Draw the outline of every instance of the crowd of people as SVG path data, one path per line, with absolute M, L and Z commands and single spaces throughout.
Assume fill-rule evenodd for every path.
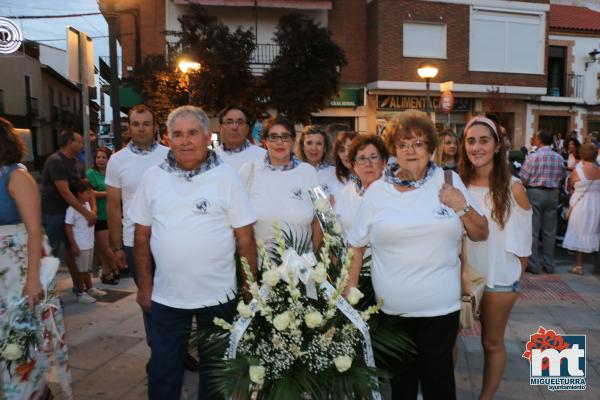
M 185 106 L 172 110 L 166 122 L 166 135 L 157 136 L 157 122 L 151 108 L 141 104 L 128 111 L 128 143 L 115 153 L 103 146 L 96 149 L 93 168 L 85 171 L 78 159 L 84 145 L 81 134 L 72 130 L 61 133 L 58 150 L 47 159 L 42 172 L 41 201 L 34 180 L 19 163 L 23 156 L 20 139 L 9 122 L 0 119 L 0 270 L 20 271 L 19 285 L 0 295 L 0 310 L 21 292 L 27 295 L 32 309 L 40 298 L 39 267 L 44 231 L 54 252 L 63 251 L 78 302 L 90 304 L 107 293 L 94 286 L 90 272 L 95 248 L 100 265 L 102 283 L 110 286 L 129 274 L 135 281 L 151 357 L 147 367 L 149 399 L 176 399 L 180 395 L 193 318 L 199 326 L 210 324 L 215 317 L 231 320 L 237 303 L 236 256 L 245 256 L 253 273 L 260 267 L 257 257 L 257 242 L 268 244 L 274 241 L 273 222 L 302 244 L 303 251 L 317 253 L 324 237 L 308 193 L 319 185 L 327 195 L 354 256 L 349 276 L 349 287 L 357 286 L 364 254 L 371 254 L 371 278 L 376 297 L 384 299 L 382 315 L 412 339 L 418 355 L 408 363 L 389 362 L 393 399 L 416 399 L 420 387 L 424 399 L 456 398 L 453 351 L 459 329 L 460 297 L 469 291 L 460 252 L 466 252 L 470 265 L 486 278 L 480 312 L 481 334 L 485 360 L 481 399 L 492 399 L 500 383 L 507 360 L 503 334 L 520 288 L 519 283 L 523 271 L 553 273 L 559 188 L 567 170 L 571 197 L 568 227 L 562 246 L 576 252 L 576 264 L 569 272 L 583 274 L 583 254 L 597 251 L 600 243 L 600 172 L 597 147 L 591 143 L 580 145 L 576 138 L 568 139 L 564 158 L 553 147 L 553 135 L 542 132 L 535 136 L 535 149 L 528 154 L 518 177 L 510 173 L 506 131 L 484 115 L 471 118 L 460 138 L 451 131 L 438 132 L 427 114 L 408 110 L 390 120 L 382 136 L 352 132 L 348 126 L 307 126 L 297 134 L 293 122 L 279 115 L 264 122 L 259 145 L 253 143 L 248 112 L 237 106 L 228 107 L 218 114 L 220 144 L 213 149 L 208 115 L 198 107 Z M 209 362 L 198 349 L 199 399 L 211 399 L 208 386 Z M 26 249 L 27 256 L 16 262 L 4 248 L 17 239 Z

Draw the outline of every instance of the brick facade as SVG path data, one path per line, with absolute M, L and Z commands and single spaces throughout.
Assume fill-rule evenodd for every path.
M 367 63 L 367 19 L 366 14 L 367 8 L 365 0 L 334 0 L 333 7 L 328 13 L 328 27 L 332 34 L 333 39 L 345 52 L 348 65 L 342 69 L 341 83 L 365 84 L 367 73 L 366 69 Z
M 390 81 L 422 81 L 416 71 L 423 62 L 432 62 L 440 69 L 436 81 L 442 82 L 451 80 L 458 83 L 490 85 L 505 85 L 545 87 L 547 79 L 545 75 L 485 72 L 469 71 L 469 21 L 470 7 L 466 5 L 414 0 L 373 0 L 368 5 L 368 78 L 370 82 L 379 80 Z M 447 27 L 447 59 L 408 58 L 403 56 L 403 21 L 415 21 L 445 23 Z M 548 0 L 541 0 L 537 3 L 548 3 Z

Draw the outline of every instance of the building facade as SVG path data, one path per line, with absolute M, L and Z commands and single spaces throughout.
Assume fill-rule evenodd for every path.
M 536 101 L 532 101 L 528 106 L 527 124 L 531 133 L 544 130 L 563 135 L 576 130 L 580 141 L 593 132 L 600 132 L 600 11 L 595 11 L 589 8 L 562 4 L 552 4 L 549 13 L 549 27 L 547 65 L 548 72 L 547 85 L 547 93 Z

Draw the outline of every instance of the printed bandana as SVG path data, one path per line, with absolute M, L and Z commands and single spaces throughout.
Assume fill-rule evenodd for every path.
M 155 142 L 150 145 L 147 149 L 142 149 L 136 145 L 131 141 L 130 141 L 127 146 L 129 150 L 135 154 L 142 155 L 146 155 L 152 153 L 158 146 L 158 142 L 155 141 Z
M 251 146 L 251 144 L 249 140 L 245 140 L 245 141 L 242 145 L 237 148 L 233 149 L 229 149 L 225 148 L 224 144 L 221 144 L 221 148 L 225 153 L 230 155 L 234 154 L 239 153 L 247 149 Z
M 291 159 L 289 163 L 283 166 L 276 166 L 272 165 L 268 154 L 267 152 L 264 159 L 264 163 L 265 167 L 273 171 L 284 171 L 291 170 L 298 166 L 301 162 L 296 156 L 292 154 Z
M 400 186 L 418 188 L 422 187 L 433 175 L 437 167 L 433 162 L 429 161 L 427 166 L 427 170 L 423 178 L 416 180 L 405 180 L 398 177 L 394 174 L 400 169 L 399 166 L 396 162 L 387 165 L 384 172 L 384 178 L 386 182 Z
M 208 171 L 220 165 L 222 161 L 218 155 L 212 150 L 208 150 L 206 159 L 197 169 L 191 170 L 184 170 L 177 166 L 177 164 L 171 150 L 169 150 L 167 157 L 163 163 L 161 163 L 159 167 L 167 172 L 183 178 L 190 182 L 194 176 L 195 176 Z

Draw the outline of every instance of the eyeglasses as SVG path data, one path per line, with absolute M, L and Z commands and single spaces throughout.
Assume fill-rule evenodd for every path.
M 269 142 L 274 143 L 280 141 L 286 143 L 290 142 L 294 139 L 293 138 L 291 134 L 284 134 L 280 135 L 270 135 L 266 138 Z
M 417 140 L 413 143 L 402 142 L 396 144 L 396 148 L 402 152 L 406 152 L 410 149 L 414 150 L 415 152 L 424 150 L 426 148 L 427 142 L 426 142 L 422 140 Z
M 238 126 L 242 126 L 246 124 L 247 122 L 243 120 L 225 120 L 223 123 L 223 125 L 225 125 L 229 127 Z
M 382 160 L 382 156 L 372 155 L 368 157 L 362 156 L 354 158 L 355 163 L 356 163 L 363 166 L 376 163 L 378 161 Z

